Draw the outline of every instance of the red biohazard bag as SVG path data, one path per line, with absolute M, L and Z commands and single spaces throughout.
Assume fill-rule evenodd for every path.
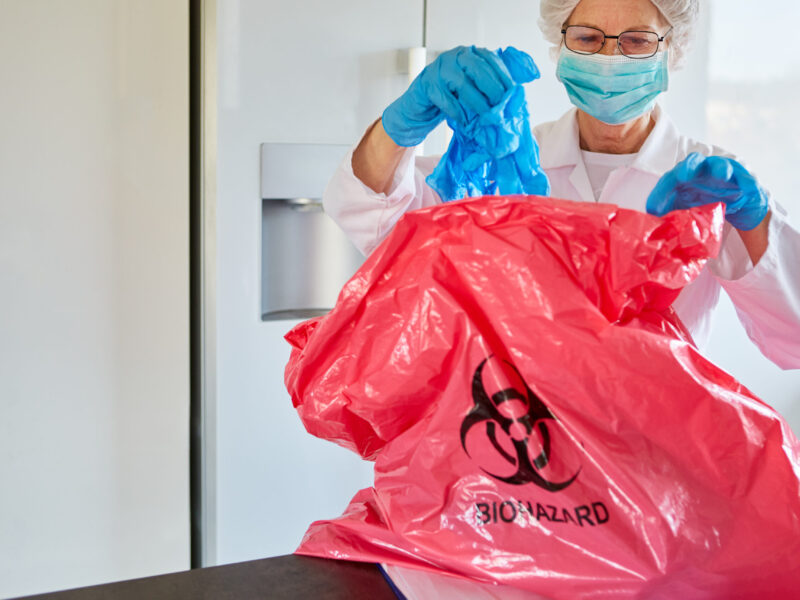
M 718 250 L 723 221 L 721 204 L 674 212 L 661 219 L 612 206 L 521 196 L 479 198 L 408 213 L 344 288 L 332 313 L 299 325 L 286 336 L 293 347 L 285 384 L 308 431 L 375 460 L 375 486 L 358 492 L 341 518 L 311 524 L 297 552 L 301 554 L 391 564 L 509 585 L 554 599 L 601 598 L 788 598 L 800 595 L 800 445 L 781 416 L 697 352 L 669 306 Z

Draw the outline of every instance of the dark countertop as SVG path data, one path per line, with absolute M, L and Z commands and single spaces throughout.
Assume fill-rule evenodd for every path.
M 331 600 L 397 600 L 395 595 L 376 565 L 291 555 L 188 571 L 27 597 L 28 600 L 74 600 L 211 599 L 238 600 L 265 599 L 276 600 L 305 598 Z

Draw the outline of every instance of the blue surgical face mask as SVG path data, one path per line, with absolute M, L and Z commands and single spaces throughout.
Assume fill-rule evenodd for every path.
M 557 64 L 557 77 L 565 86 L 571 102 L 580 109 L 601 121 L 614 125 L 625 123 L 635 119 L 652 110 L 657 96 L 668 88 L 668 64 L 667 51 L 662 51 L 649 58 L 637 59 L 621 55 L 579 54 L 562 47 Z

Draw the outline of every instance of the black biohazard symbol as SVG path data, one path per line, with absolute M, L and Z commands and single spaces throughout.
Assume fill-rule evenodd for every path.
M 555 422 L 555 418 L 549 409 L 527 385 L 517 369 L 507 361 L 502 361 L 517 377 L 522 390 L 512 387 L 498 391 L 489 397 L 483 382 L 483 371 L 489 359 L 482 360 L 474 374 L 472 382 L 472 396 L 475 404 L 462 422 L 460 436 L 463 449 L 469 455 L 466 443 L 467 435 L 472 428 L 482 426 L 489 441 L 500 457 L 512 467 L 516 467 L 516 472 L 510 476 L 501 476 L 480 467 L 487 474 L 508 484 L 519 485 L 531 483 L 550 491 L 560 491 L 572 484 L 578 476 L 580 469 L 566 481 L 555 482 L 546 480 L 540 473 L 551 461 L 551 435 L 547 422 Z M 528 409 L 522 414 L 510 414 L 503 409 L 503 404 L 514 400 L 516 406 L 522 405 Z M 535 458 L 530 456 L 531 440 L 536 430 L 541 444 L 541 451 Z M 498 440 L 498 427 L 513 443 L 513 453 L 509 447 L 504 448 Z

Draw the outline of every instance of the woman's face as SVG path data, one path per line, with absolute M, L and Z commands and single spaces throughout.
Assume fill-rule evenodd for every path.
M 615 36 L 626 31 L 653 31 L 662 36 L 668 31 L 669 25 L 655 6 L 650 0 L 581 0 L 570 16 L 565 25 L 581 25 L 594 27 L 601 30 L 607 35 Z M 617 40 L 607 40 L 600 54 L 612 55 L 618 53 Z M 661 45 L 662 49 L 667 45 L 667 39 Z

